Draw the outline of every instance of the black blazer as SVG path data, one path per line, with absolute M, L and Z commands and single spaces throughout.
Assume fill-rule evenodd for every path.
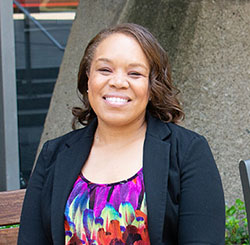
M 186 244 L 214 244 L 219 245 L 224 243 L 225 221 L 225 206 L 222 186 L 219 174 L 209 147 L 205 138 L 193 132 L 171 123 L 166 124 L 156 119 L 147 114 L 147 129 L 143 153 L 143 168 L 148 216 L 148 225 L 150 240 L 153 245 L 165 244 L 169 245 Z M 35 244 L 40 245 L 56 244 L 60 245 L 65 243 L 64 230 L 64 211 L 66 202 L 75 181 L 89 155 L 97 123 L 95 119 L 85 128 L 71 132 L 58 138 L 45 143 L 38 159 L 36 166 L 29 183 L 23 207 L 18 242 L 21 245 Z

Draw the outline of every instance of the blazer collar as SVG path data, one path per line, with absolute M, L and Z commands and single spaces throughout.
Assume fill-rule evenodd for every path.
M 161 244 L 164 222 L 167 192 L 168 173 L 169 167 L 170 144 L 164 141 L 171 133 L 167 125 L 147 113 L 146 117 L 147 121 L 147 129 L 143 152 L 143 170 L 146 194 L 146 198 L 148 213 L 148 226 L 150 239 L 152 244 Z M 65 143 L 65 150 L 59 153 L 56 162 L 53 187 L 51 209 L 51 223 L 53 240 L 59 245 L 64 243 L 64 217 L 65 205 L 74 183 L 78 176 L 83 166 L 89 155 L 93 141 L 94 135 L 97 125 L 97 121 L 95 118 L 89 125 L 82 129 L 72 137 Z
M 165 140 L 171 133 L 170 129 L 169 128 L 167 123 L 165 123 L 158 119 L 154 117 L 147 111 L 146 115 L 147 125 L 147 130 L 146 135 L 149 135 L 156 138 L 160 140 Z
M 56 162 L 54 177 L 52 197 L 51 210 L 51 225 L 53 240 L 56 244 L 60 245 L 65 243 L 64 221 L 64 217 L 65 205 L 67 201 L 68 197 L 77 178 L 83 166 L 89 155 L 91 148 L 93 142 L 94 134 L 97 124 L 97 120 L 95 118 L 89 125 L 75 133 L 65 144 L 65 150 L 60 152 L 57 157 Z
M 143 176 L 145 185 L 146 195 L 147 210 L 148 222 L 148 227 L 151 244 L 162 244 L 162 240 L 166 208 L 168 183 L 168 178 L 170 158 L 170 144 L 164 140 L 171 134 L 171 132 L 167 125 L 158 119 L 154 118 L 147 113 L 147 129 L 146 136 L 144 144 L 143 161 Z

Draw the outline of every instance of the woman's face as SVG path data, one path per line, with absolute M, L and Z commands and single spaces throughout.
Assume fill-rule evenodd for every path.
M 88 76 L 88 95 L 89 101 L 98 118 L 98 122 L 116 126 L 125 126 L 137 122 L 142 123 L 145 119 L 145 113 L 149 95 L 149 77 L 150 67 L 147 59 L 138 42 L 133 38 L 127 35 L 115 33 L 104 39 L 97 47 L 93 58 Z

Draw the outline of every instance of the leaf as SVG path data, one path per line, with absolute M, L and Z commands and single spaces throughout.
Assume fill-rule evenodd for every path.
M 231 245 L 240 244 L 249 244 L 249 237 L 247 227 L 248 227 L 246 210 L 245 209 L 245 204 L 240 199 L 236 199 L 235 204 L 230 207 L 229 206 L 225 206 L 226 214 L 226 225 L 225 240 L 225 244 L 228 245 L 233 244 Z

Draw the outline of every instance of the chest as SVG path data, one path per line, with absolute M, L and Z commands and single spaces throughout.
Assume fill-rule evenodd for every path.
M 81 171 L 86 178 L 96 183 L 108 183 L 117 182 L 124 179 L 128 179 L 136 173 L 142 168 L 143 162 L 143 141 L 139 141 L 132 144 L 119 146 L 113 145 L 109 145 L 100 147 L 94 145 L 91 150 L 90 154 Z
M 67 201 L 65 211 L 65 242 L 67 243 L 76 242 L 78 238 L 89 244 L 112 244 L 115 242 L 121 244 L 133 244 L 137 241 L 143 242 L 143 244 L 150 244 L 147 227 L 147 211 L 142 169 L 133 176 L 127 180 L 109 184 L 96 184 L 87 180 L 84 176 L 80 175 L 76 181 Z

